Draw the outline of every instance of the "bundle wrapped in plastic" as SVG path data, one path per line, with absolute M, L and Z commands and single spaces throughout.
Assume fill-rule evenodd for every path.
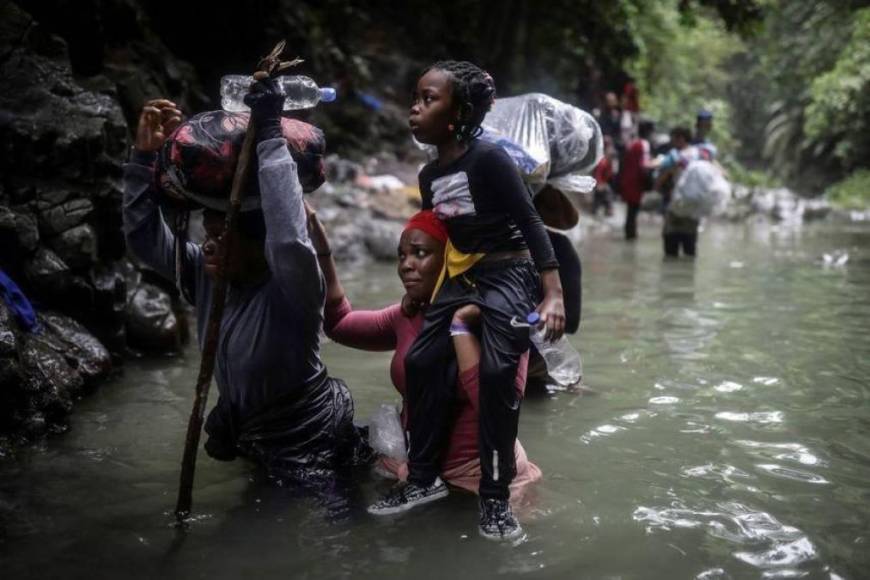
M 673 196 L 668 210 L 677 216 L 698 219 L 710 215 L 715 207 L 730 195 L 731 189 L 730 183 L 726 180 L 718 166 L 706 160 L 696 160 L 690 162 L 682 172 L 673 191 Z
M 491 110 L 484 119 L 480 138 L 501 146 L 516 164 L 525 182 L 529 184 L 536 194 L 547 184 L 567 194 L 581 194 L 591 192 L 595 185 L 595 180 L 586 174 L 592 170 L 603 155 L 603 139 L 600 127 L 594 117 L 578 108 L 541 93 L 531 93 L 523 95 L 496 99 Z M 436 154 L 435 147 L 419 144 L 433 158 Z
M 588 193 L 593 189 L 596 181 L 587 175 L 597 164 L 603 153 L 603 140 L 600 128 L 593 116 L 578 108 L 541 93 L 531 93 L 518 96 L 497 99 L 484 120 L 482 138 L 502 146 L 516 163 L 525 180 L 538 192 L 546 183 L 565 193 Z
M 172 198 L 191 207 L 205 207 L 222 211 L 227 209 L 230 190 L 249 119 L 249 113 L 233 113 L 222 111 L 212 111 L 195 115 L 179 126 L 166 141 L 159 153 L 156 175 L 158 187 Z M 323 158 L 325 148 L 325 139 L 322 131 L 314 126 L 294 119 L 282 118 L 282 134 L 287 141 L 289 151 L 297 164 L 298 176 L 304 191 L 311 192 L 325 181 Z M 260 204 L 257 170 L 252 170 L 243 193 L 241 211 L 258 209 Z
M 407 460 L 407 453 L 405 436 L 398 410 L 395 405 L 383 403 L 379 406 L 371 416 L 369 424 L 369 445 L 380 454 L 401 461 Z

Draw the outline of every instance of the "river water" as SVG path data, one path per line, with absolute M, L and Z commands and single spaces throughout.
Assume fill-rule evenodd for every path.
M 199 357 L 190 349 L 181 357 L 129 361 L 125 374 L 78 404 L 69 432 L 0 466 L 0 577 L 5 578 L 473 578 L 524 576 L 538 578 L 870 578 L 870 226 L 826 223 L 798 228 L 763 225 L 712 226 L 702 233 L 698 261 L 662 261 L 657 231 L 648 223 L 638 244 L 628 245 L 611 233 L 587 236 L 580 247 L 584 265 L 584 314 L 579 338 L 590 394 L 559 393 L 529 398 L 523 407 L 519 436 L 545 477 L 519 510 L 527 535 L 514 545 L 491 543 L 476 535 L 476 499 L 464 493 L 396 518 L 374 518 L 362 509 L 386 484 L 366 475 L 351 497 L 351 516 L 335 522 L 311 499 L 271 484 L 245 462 L 218 463 L 200 453 L 194 497 L 196 517 L 185 535 L 172 528 L 179 462 Z M 388 354 L 365 354 L 330 344 L 323 349 L 330 372 L 351 384 L 359 418 L 366 418 L 381 402 L 397 400 L 387 377 Z M 350 272 L 343 278 L 356 307 L 384 305 L 400 295 L 393 268 L 379 264 Z M 847 250 L 846 265 L 826 264 L 823 255 Z

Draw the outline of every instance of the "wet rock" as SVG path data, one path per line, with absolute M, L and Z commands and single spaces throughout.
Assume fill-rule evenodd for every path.
M 828 199 L 821 198 L 817 199 L 809 199 L 805 201 L 804 210 L 804 220 L 816 220 L 825 218 L 831 213 L 832 207 L 827 200 Z
M 47 208 L 39 214 L 39 224 L 41 229 L 45 235 L 50 236 L 60 234 L 70 229 L 80 225 L 92 213 L 94 206 L 89 199 L 80 198 L 68 201 L 55 206 Z
M 127 265 L 125 261 L 120 261 L 110 264 L 99 264 L 91 270 L 89 281 L 94 290 L 93 321 L 89 323 L 89 327 L 112 354 L 114 359 L 119 362 L 126 348 L 127 284 L 125 269 Z
M 363 233 L 365 246 L 371 256 L 378 260 L 393 261 L 396 257 L 396 248 L 404 226 L 399 222 L 375 219 L 373 219 L 365 223 L 363 229 Z
M 19 383 L 22 377 L 18 356 L 19 342 L 17 336 L 17 323 L 11 312 L 2 300 L 0 300 L 0 402 L 8 402 L 5 396 Z M 0 415 L 9 410 L 8 405 L 0 405 Z
M 69 317 L 54 313 L 45 313 L 38 316 L 40 322 L 45 332 L 50 333 L 55 340 L 54 344 L 61 344 L 62 352 L 68 364 L 80 374 L 86 386 L 93 386 L 100 379 L 108 375 L 112 367 L 111 358 L 108 351 L 99 340 L 94 337 L 81 325 Z
M 128 341 L 131 345 L 154 350 L 174 350 L 178 347 L 179 336 L 178 321 L 172 307 L 172 300 L 168 293 L 154 285 L 146 283 L 141 283 L 128 294 L 127 307 L 126 332 Z
M 48 243 L 61 259 L 71 267 L 87 267 L 95 263 L 97 258 L 97 236 L 93 227 L 89 224 L 82 224 L 65 231 L 59 235 L 49 239 Z
M 4 206 L 0 206 L 0 247 L 11 253 L 24 252 L 29 254 L 37 249 L 40 237 L 36 222 L 33 215 Z
M 363 169 L 361 165 L 346 159 L 341 158 L 337 155 L 333 154 L 328 156 L 324 159 L 325 170 L 327 181 L 333 184 L 351 182 L 355 181 L 358 176 L 363 174 Z
M 64 347 L 49 335 L 38 333 L 23 335 L 23 346 L 20 350 L 21 362 L 25 377 L 21 389 L 26 400 L 25 408 L 38 410 L 52 421 L 60 421 L 72 410 L 72 396 L 80 391 L 84 383 L 82 376 L 67 362 L 66 357 L 60 352 Z
M 357 261 L 366 259 L 368 255 L 368 250 L 364 239 L 360 234 L 360 227 L 352 224 L 336 225 L 328 229 L 330 244 L 334 256 L 337 261 Z
M 49 296 L 54 294 L 62 295 L 68 283 L 70 272 L 66 263 L 52 251 L 44 247 L 39 249 L 30 261 L 25 265 L 25 274 L 30 285 L 41 295 Z

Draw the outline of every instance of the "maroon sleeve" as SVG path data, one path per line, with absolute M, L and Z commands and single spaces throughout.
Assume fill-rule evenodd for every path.
M 380 310 L 368 310 L 354 311 L 346 296 L 340 303 L 326 304 L 324 314 L 324 331 L 329 338 L 340 344 L 354 348 L 371 351 L 389 351 L 396 349 L 396 334 L 394 325 L 398 317 L 402 317 L 400 304 L 396 304 Z

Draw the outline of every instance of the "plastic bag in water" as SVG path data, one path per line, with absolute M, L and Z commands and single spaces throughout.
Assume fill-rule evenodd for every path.
M 395 405 L 383 403 L 371 416 L 369 426 L 369 445 L 380 454 L 401 461 L 407 460 L 407 451 L 404 431 L 402 427 L 399 413 Z
M 717 166 L 707 160 L 696 160 L 690 162 L 682 172 L 674 189 L 669 211 L 680 217 L 686 217 L 697 219 L 710 215 L 715 207 L 731 193 L 730 183 L 726 180 Z

